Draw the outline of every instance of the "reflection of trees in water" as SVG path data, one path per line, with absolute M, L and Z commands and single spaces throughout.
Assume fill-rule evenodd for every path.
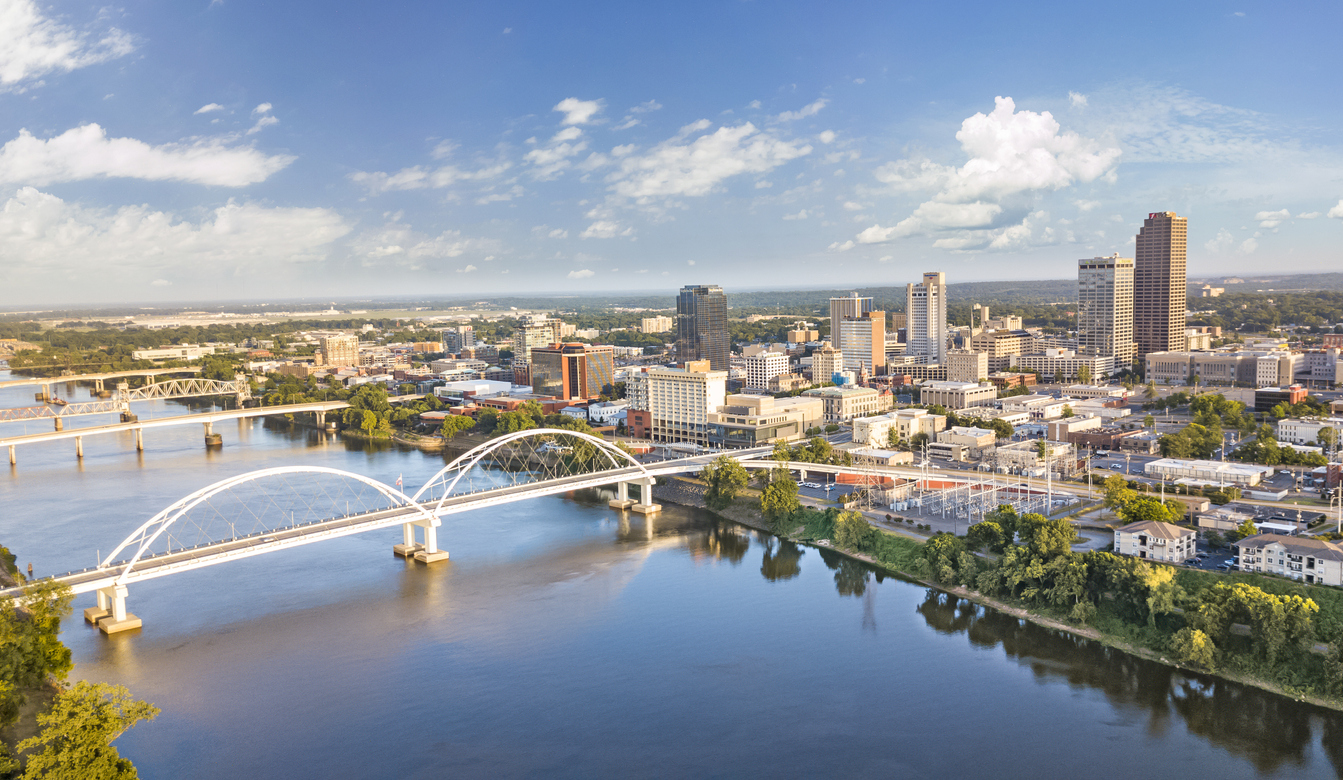
M 837 591 L 841 596 L 851 596 L 860 597 L 865 593 L 870 571 L 866 565 L 838 553 L 822 548 L 820 554 L 827 567 L 835 571 L 834 579 Z
M 1040 680 L 1063 678 L 1073 686 L 1084 686 L 1102 691 L 1112 703 L 1141 709 L 1148 714 L 1147 732 L 1156 735 L 1166 732 L 1177 715 L 1189 731 L 1250 762 L 1260 772 L 1267 773 L 1294 766 L 1304 766 L 1312 737 L 1311 718 L 1320 718 L 1324 750 L 1338 772 L 1343 773 L 1343 715 L 1249 687 L 1209 677 L 1196 676 L 1069 634 L 1055 631 L 932 589 L 917 610 L 932 629 L 945 634 L 965 632 L 973 645 L 987 649 L 1000 644 L 1008 656 L 1028 665 Z
M 740 564 L 751 544 L 749 533 L 740 526 L 734 524 L 714 523 L 701 533 L 689 534 L 685 535 L 685 543 L 692 556 L 698 558 L 707 556 L 727 561 L 735 565 Z
M 769 581 L 778 581 L 787 580 L 800 576 L 800 560 L 804 553 L 803 549 L 798 545 L 792 542 L 769 537 L 763 541 L 764 549 L 761 568 L 762 575 Z

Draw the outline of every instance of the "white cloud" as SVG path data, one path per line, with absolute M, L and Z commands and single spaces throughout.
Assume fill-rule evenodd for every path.
M 773 182 L 766 180 L 762 180 L 756 182 L 754 186 L 757 189 L 764 189 L 773 187 Z
M 827 145 L 833 142 L 836 137 L 836 133 L 831 130 L 826 130 L 817 135 L 818 140 L 822 143 Z
M 623 228 L 617 222 L 606 220 L 598 220 L 589 225 L 579 236 L 585 239 L 592 238 L 605 239 L 614 238 L 620 236 L 628 236 L 633 233 L 633 229 L 628 227 Z
M 847 210 L 854 211 L 860 211 L 865 208 L 862 204 L 855 202 L 851 201 L 847 201 L 843 203 L 843 208 Z
M 797 111 L 787 111 L 783 112 L 776 117 L 776 120 L 783 122 L 793 121 L 815 115 L 827 105 L 829 99 L 821 98 L 805 106 Z
M 290 164 L 296 158 L 286 155 L 267 155 L 251 147 L 227 146 L 219 139 L 198 140 L 190 144 L 169 144 L 155 147 L 133 138 L 108 138 L 104 129 L 96 124 L 87 124 L 49 139 L 38 139 L 26 130 L 0 148 L 0 183 L 37 185 L 109 177 L 183 181 L 208 185 L 238 187 L 262 181 Z
M 621 123 L 613 128 L 613 130 L 623 130 L 643 123 L 638 117 L 640 115 L 660 110 L 663 106 L 655 100 L 648 100 L 636 106 L 632 107 L 624 117 Z
M 0 206 L 0 256 L 19 275 L 25 267 L 45 272 L 91 273 L 141 268 L 212 268 L 230 273 L 244 267 L 260 271 L 289 264 L 324 260 L 332 243 L 351 230 L 338 213 L 324 208 L 270 208 L 252 203 L 228 202 L 197 222 L 180 219 L 170 212 L 152 211 L 146 206 L 126 206 L 116 210 L 85 208 L 26 186 Z
M 1077 206 L 1078 210 L 1084 213 L 1094 210 L 1102 205 L 1100 201 L 1090 200 L 1076 200 L 1073 204 Z
M 496 178 L 508 170 L 512 164 L 505 161 L 496 161 L 483 164 L 481 168 L 474 170 L 464 170 L 454 165 L 447 165 L 431 170 L 417 165 L 392 173 L 360 171 L 350 174 L 349 179 L 366 187 L 374 195 L 394 191 L 432 188 L 441 189 L 462 182 L 484 181 Z
M 469 264 L 464 267 L 456 270 L 459 273 L 469 273 L 474 272 L 478 270 L 477 266 Z
M 681 128 L 677 135 L 640 155 L 632 154 L 621 159 L 618 170 L 607 177 L 612 189 L 619 195 L 641 204 L 647 204 L 658 198 L 706 195 L 726 179 L 742 173 L 764 173 L 791 160 L 811 152 L 812 146 L 793 141 L 786 141 L 760 131 L 749 122 L 737 127 L 724 126 L 688 142 L 683 142 L 692 134 L 708 128 L 710 124 L 706 119 Z
M 807 210 L 804 209 L 792 214 L 785 214 L 782 218 L 785 220 L 805 220 L 809 217 Z
M 877 259 L 879 263 L 885 263 L 890 261 L 894 259 L 894 255 L 885 255 Z
M 1321 216 L 1321 212 L 1316 211 L 1310 212 L 1298 214 L 1296 216 L 1297 219 L 1315 219 Z
M 1339 203 L 1328 211 L 1327 216 L 1331 218 L 1343 219 L 1343 199 L 1340 199 Z
M 263 102 L 255 107 L 252 112 L 253 115 L 258 115 L 270 113 L 273 107 L 271 103 L 267 102 Z
M 1049 112 L 1017 111 L 1011 97 L 997 97 L 992 114 L 978 113 L 966 119 L 956 137 L 970 159 L 958 169 L 915 158 L 882 166 L 875 173 L 876 177 L 898 192 L 937 189 L 937 193 L 892 229 L 875 225 L 858 235 L 859 243 L 876 243 L 899 237 L 945 229 L 988 228 L 1003 209 L 999 201 L 1016 200 L 1040 190 L 1058 190 L 1077 182 L 1088 182 L 1109 174 L 1121 152 L 1071 132 L 1064 132 Z
M 1254 252 L 1258 247 L 1258 242 L 1254 237 L 1247 239 L 1240 245 L 1240 252 L 1243 254 L 1249 254 Z
M 568 233 L 567 229 L 557 228 L 548 232 L 548 238 L 559 239 L 568 238 Z
M 252 135 L 259 132 L 263 128 L 271 125 L 278 124 L 280 120 L 272 115 L 261 115 L 255 125 L 246 131 L 246 135 Z
M 1071 91 L 1068 94 L 1070 103 L 1073 108 L 1085 108 L 1088 104 L 1088 99 L 1086 95 Z
M 1218 231 L 1216 236 L 1205 243 L 1204 246 L 1207 251 L 1214 254 L 1224 254 L 1234 243 L 1234 236 L 1227 230 L 1223 228 Z
M 847 240 L 843 242 L 835 242 L 829 245 L 829 250 L 839 251 L 841 252 L 850 250 L 855 246 L 855 242 L 852 240 Z
M 538 180 L 552 180 L 573 164 L 570 159 L 586 149 L 588 144 L 581 139 L 583 132 L 579 127 L 567 127 L 554 135 L 545 145 L 530 150 L 523 158 L 532 165 L 531 176 Z
M 115 28 L 109 28 L 101 38 L 94 40 L 87 34 L 43 16 L 37 4 L 31 0 L 6 0 L 0 7 L 0 88 L 11 88 L 15 85 L 41 78 L 50 73 L 67 72 L 120 57 L 130 53 L 135 48 L 131 36 Z
M 591 277 L 596 273 L 589 269 L 583 269 L 571 271 L 566 275 L 569 279 L 583 279 Z
M 209 103 L 196 110 L 192 115 L 199 115 L 224 110 L 224 108 L 221 104 L 215 103 Z
M 469 254 L 485 260 L 493 259 L 490 253 L 500 251 L 499 243 L 492 239 L 466 238 L 457 230 L 445 231 L 435 236 L 416 231 L 411 226 L 396 220 L 399 214 L 381 228 L 363 232 L 350 241 L 351 250 L 363 259 L 364 266 L 392 265 L 409 270 L 423 270 L 433 261 L 460 257 Z
M 563 125 L 580 125 L 592 123 L 594 116 L 604 108 L 604 100 L 596 100 L 586 101 L 571 97 L 560 101 L 552 110 L 564 113 Z
M 1281 224 L 1282 222 L 1291 218 L 1290 212 L 1286 209 L 1276 211 L 1261 211 L 1255 214 L 1254 219 L 1259 222 L 1261 228 L 1274 228 Z

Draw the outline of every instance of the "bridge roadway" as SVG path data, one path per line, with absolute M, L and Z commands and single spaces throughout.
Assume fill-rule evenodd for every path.
M 137 562 L 123 584 L 127 585 L 175 573 L 316 542 L 416 522 L 424 517 L 414 505 L 397 507 L 335 518 L 143 557 Z M 458 494 L 449 497 L 434 513 L 443 516 L 583 489 L 605 486 L 624 481 L 637 481 L 646 475 L 661 476 L 698 470 L 717 457 L 717 453 L 658 463 L 646 470 L 633 466 L 548 480 Z M 69 585 L 76 595 L 114 586 L 123 573 L 125 562 L 117 562 L 105 567 L 96 567 L 54 576 L 49 579 Z M 770 453 L 770 447 L 733 452 L 734 457 L 758 457 Z M 21 587 L 0 590 L 0 598 L 20 595 Z M 428 509 L 431 503 L 420 504 Z
M 45 386 L 69 382 L 90 381 L 95 381 L 138 376 L 155 376 L 171 374 L 196 373 L 201 371 L 201 367 L 183 367 L 177 368 L 132 370 L 118 372 L 82 374 L 65 376 L 49 377 L 28 377 L 0 382 L 0 389 L 12 387 L 40 385 Z

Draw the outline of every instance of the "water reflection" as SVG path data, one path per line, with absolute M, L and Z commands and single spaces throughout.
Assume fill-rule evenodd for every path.
M 931 589 L 917 610 L 929 627 L 942 634 L 965 633 L 973 645 L 986 649 L 1001 646 L 1008 657 L 1029 666 L 1042 684 L 1064 679 L 1071 685 L 1100 690 L 1115 707 L 1146 712 L 1146 731 L 1155 738 L 1166 734 L 1177 717 L 1190 732 L 1250 762 L 1262 774 L 1307 766 L 1315 728 L 1320 728 L 1324 750 L 1337 771 L 1343 770 L 1343 715 L 1224 680 L 1189 674 L 1094 642 L 1034 624 Z
M 837 591 L 841 596 L 852 596 L 859 597 L 863 596 L 867 588 L 867 584 L 871 571 L 868 566 L 831 550 L 820 548 L 819 552 L 827 567 L 835 571 L 834 578 Z
M 801 571 L 800 561 L 805 551 L 798 545 L 790 541 L 780 540 L 775 537 L 768 537 L 763 543 L 764 548 L 761 567 L 761 572 L 765 579 L 772 582 L 793 579 L 800 575 Z

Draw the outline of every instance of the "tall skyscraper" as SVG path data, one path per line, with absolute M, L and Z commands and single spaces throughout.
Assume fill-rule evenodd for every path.
M 1128 368 L 1134 359 L 1135 349 L 1133 337 L 1134 319 L 1134 259 L 1119 257 L 1117 253 L 1113 256 L 1079 260 L 1078 283 L 1078 347 L 1095 349 L 1097 355 L 1114 357 L 1116 369 Z
M 714 285 L 704 286 L 686 286 L 681 289 L 677 302 L 677 361 L 683 364 L 698 360 L 708 360 L 712 371 L 725 371 L 729 369 L 730 340 L 727 327 L 726 297 L 721 287 Z
M 905 354 L 925 357 L 928 364 L 940 364 L 945 362 L 947 343 L 947 310 L 945 273 L 940 272 L 924 273 L 922 283 L 907 285 L 907 346 Z
M 861 318 L 865 314 L 873 310 L 873 297 L 860 297 L 857 292 L 853 292 L 848 296 L 830 298 L 830 340 L 834 348 L 846 354 L 854 350 L 854 345 L 846 342 L 843 324 L 845 320 L 855 320 Z
M 525 363 L 530 361 L 532 348 L 545 347 L 562 342 L 562 337 L 560 331 L 561 321 L 541 315 L 526 315 L 514 331 L 513 344 L 513 363 Z
M 1134 281 L 1134 335 L 1139 356 L 1152 352 L 1182 351 L 1185 346 L 1187 280 L 1186 276 L 1187 218 L 1180 218 L 1173 212 L 1150 213 L 1136 239 Z
M 847 317 L 839 322 L 840 343 L 842 345 L 843 363 L 845 371 L 861 372 L 869 376 L 884 374 L 886 365 L 885 346 L 885 311 L 868 311 L 857 317 Z

